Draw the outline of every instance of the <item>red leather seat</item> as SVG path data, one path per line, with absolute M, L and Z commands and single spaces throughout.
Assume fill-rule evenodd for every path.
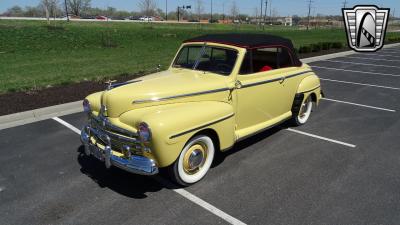
M 264 72 L 272 70 L 273 68 L 267 65 L 266 65 L 262 67 L 259 72 Z

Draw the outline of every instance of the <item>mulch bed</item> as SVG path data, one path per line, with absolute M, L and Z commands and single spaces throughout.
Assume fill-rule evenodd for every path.
M 0 116 L 34 109 L 56 105 L 80 100 L 92 93 L 99 91 L 104 90 L 106 86 L 104 81 L 85 81 L 83 82 L 61 86 L 57 86 L 35 91 L 7 93 L 0 95 Z M 350 50 L 346 48 L 344 49 L 334 49 L 304 54 L 300 54 L 300 58 L 305 58 L 328 54 Z M 115 78 L 118 82 L 124 82 L 138 77 L 143 75 L 143 73 L 136 74 L 126 75 Z

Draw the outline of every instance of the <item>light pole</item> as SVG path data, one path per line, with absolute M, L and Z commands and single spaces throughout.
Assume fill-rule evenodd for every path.
M 167 0 L 166 0 L 165 5 L 166 5 L 165 8 L 166 6 L 165 11 L 165 19 L 167 22 L 168 18 L 168 5 Z

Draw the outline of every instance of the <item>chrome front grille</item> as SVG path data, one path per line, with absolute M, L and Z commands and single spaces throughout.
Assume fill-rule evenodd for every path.
M 91 136 L 98 142 L 99 142 L 105 146 L 111 146 L 111 149 L 118 152 L 123 153 L 123 147 L 128 146 L 133 154 L 137 154 L 138 155 L 142 154 L 142 146 L 141 142 L 137 139 L 137 134 L 115 126 L 110 123 L 107 118 L 101 117 L 90 117 Z

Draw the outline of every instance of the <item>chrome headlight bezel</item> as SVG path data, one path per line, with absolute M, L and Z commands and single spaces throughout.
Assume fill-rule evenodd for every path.
M 151 141 L 152 137 L 152 133 L 150 128 L 148 124 L 144 122 L 141 122 L 137 127 L 137 132 L 140 139 L 143 143 L 149 143 Z

